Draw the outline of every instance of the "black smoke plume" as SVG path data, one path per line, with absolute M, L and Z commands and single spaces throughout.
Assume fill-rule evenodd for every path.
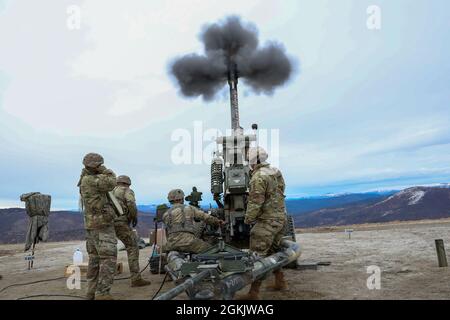
M 231 64 L 236 66 L 238 76 L 256 93 L 272 94 L 276 88 L 285 84 L 290 78 L 293 72 L 293 63 L 287 55 L 283 46 L 276 42 L 272 42 L 263 47 L 259 47 L 258 30 L 253 24 L 243 24 L 238 16 L 231 16 L 221 22 L 205 26 L 200 34 L 200 38 L 204 46 L 204 55 L 192 54 L 184 56 L 174 61 L 170 67 L 171 74 L 175 77 L 183 95 L 189 97 L 202 96 L 204 100 L 212 100 L 227 82 L 228 68 Z

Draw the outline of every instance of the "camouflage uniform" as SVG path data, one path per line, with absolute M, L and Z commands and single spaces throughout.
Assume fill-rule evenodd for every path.
M 257 253 L 262 256 L 266 256 L 278 251 L 284 232 L 284 226 L 286 222 L 286 212 L 284 196 L 285 184 L 281 173 L 278 169 L 270 167 L 265 161 L 268 156 L 266 151 L 260 147 L 249 149 L 249 159 L 253 169 L 250 185 L 249 196 L 245 219 L 245 223 L 250 224 L 255 223 L 250 234 L 250 250 Z M 283 273 L 280 268 L 274 271 L 275 281 L 269 288 L 276 290 L 282 290 L 288 288 Z M 240 297 L 240 299 L 251 300 L 255 300 L 259 299 L 259 293 L 262 279 L 253 282 L 249 291 L 246 295 Z
M 79 183 L 80 192 L 84 214 L 84 221 L 86 232 L 86 246 L 89 257 L 89 261 L 87 274 L 88 290 L 87 294 L 89 298 L 101 298 L 101 296 L 109 296 L 116 269 L 117 251 L 117 242 L 114 225 L 115 212 L 108 198 L 107 193 L 113 190 L 116 185 L 116 178 L 115 173 L 101 165 L 96 168 L 90 167 L 86 167 L 82 172 Z
M 284 232 L 284 226 L 286 219 L 284 193 L 285 187 L 284 180 L 279 170 L 271 167 L 266 163 L 255 165 L 250 183 L 249 199 L 245 219 L 245 223 L 249 224 L 255 223 L 251 231 L 250 238 L 250 249 L 262 256 L 267 256 L 274 252 L 278 251 Z
M 131 281 L 134 282 L 141 279 L 139 263 L 139 253 L 138 240 L 135 233 L 130 226 L 130 222 L 137 218 L 137 210 L 134 192 L 127 186 L 120 185 L 116 187 L 113 192 L 114 195 L 119 201 L 123 210 L 124 216 L 116 217 L 114 225 L 117 237 L 124 243 L 127 252 L 129 268 L 131 275 Z
M 219 226 L 219 219 L 215 218 L 192 206 L 176 203 L 163 215 L 163 222 L 165 223 L 168 236 L 167 243 L 165 247 L 165 251 L 175 251 L 195 253 L 199 253 L 208 249 L 211 245 L 200 239 L 195 237 L 194 219 L 199 219 L 204 221 L 208 224 Z

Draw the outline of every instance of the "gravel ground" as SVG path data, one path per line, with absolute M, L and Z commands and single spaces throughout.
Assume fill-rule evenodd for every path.
M 297 238 L 303 248 L 303 253 L 298 263 L 309 265 L 319 262 L 330 262 L 329 266 L 319 266 L 317 270 L 285 270 L 286 276 L 289 283 L 289 289 L 282 292 L 271 292 L 263 288 L 261 295 L 263 299 L 450 299 L 450 268 L 438 268 L 434 239 L 443 239 L 446 244 L 450 244 L 450 220 L 446 220 L 352 226 L 354 230 L 350 240 L 344 231 L 345 227 L 334 228 L 300 229 Z M 81 248 L 87 258 L 83 241 L 38 244 L 34 270 L 28 270 L 21 245 L 0 245 L 0 275 L 4 276 L 0 281 L 0 290 L 8 285 L 47 279 L 63 276 L 65 266 L 71 263 L 72 254 L 76 248 Z M 67 290 L 65 278 L 55 281 L 12 287 L 0 293 L 0 299 L 15 299 L 26 296 L 45 294 L 63 294 L 84 296 L 85 282 L 79 290 Z M 147 270 L 143 272 L 143 277 L 152 281 L 152 286 L 140 288 L 130 288 L 128 280 L 116 280 L 111 293 L 118 299 L 150 299 L 160 286 L 163 276 L 149 274 Z M 372 275 L 367 272 L 368 266 L 377 266 L 380 271 L 380 289 L 367 289 L 367 278 Z M 126 260 L 126 253 L 122 250 L 119 254 L 119 261 L 124 262 L 125 272 L 117 277 L 125 277 L 129 275 Z M 141 250 L 141 267 L 145 266 L 151 251 L 150 247 Z M 161 292 L 166 291 L 174 285 L 168 281 Z M 37 297 L 41 299 L 64 299 L 61 297 Z M 270 277 L 267 282 L 273 281 Z

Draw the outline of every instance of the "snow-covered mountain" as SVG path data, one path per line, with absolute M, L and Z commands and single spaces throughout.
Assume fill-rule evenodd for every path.
M 450 187 L 446 184 L 432 187 L 412 187 L 398 192 L 380 201 L 373 203 L 359 202 L 339 207 L 322 209 L 304 214 L 300 216 L 295 217 L 297 226 L 309 227 L 314 226 L 355 224 L 380 222 L 412 220 L 431 219 L 436 219 L 450 217 Z
M 322 196 L 303 197 L 293 198 L 286 198 L 286 204 L 288 213 L 292 215 L 298 215 L 317 210 L 328 208 L 332 208 L 345 206 L 352 204 L 361 202 L 370 203 L 382 200 L 395 193 L 394 191 L 385 191 L 381 192 L 350 193 L 333 194 L 329 194 Z

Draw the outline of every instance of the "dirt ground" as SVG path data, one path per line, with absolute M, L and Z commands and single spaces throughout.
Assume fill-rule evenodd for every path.
M 289 283 L 289 290 L 282 292 L 272 292 L 262 289 L 262 299 L 450 299 L 450 268 L 438 268 L 434 239 L 443 239 L 446 244 L 450 244 L 450 219 L 444 220 L 366 225 L 332 228 L 299 229 L 297 238 L 303 249 L 299 263 L 308 265 L 320 262 L 330 262 L 329 266 L 319 266 L 317 270 L 286 270 L 286 277 Z M 81 290 L 67 290 L 65 279 L 14 287 L 1 291 L 4 287 L 14 284 L 41 280 L 63 276 L 65 266 L 71 262 L 73 252 L 77 248 L 82 249 L 86 258 L 83 241 L 67 242 L 39 244 L 36 253 L 34 269 L 28 271 L 21 245 L 0 245 L 0 275 L 4 276 L 0 281 L 0 299 L 15 299 L 31 295 L 52 294 L 65 294 L 83 297 L 86 284 L 82 283 Z M 118 299 L 151 299 L 160 286 L 164 276 L 150 274 L 147 269 L 142 275 L 153 282 L 151 286 L 140 288 L 130 288 L 128 280 L 116 280 L 111 293 Z M 380 279 L 381 288 L 369 290 L 367 286 L 367 280 L 370 275 L 366 272 L 368 266 L 378 266 L 381 272 Z M 125 270 L 118 278 L 129 276 L 126 260 L 126 253 L 122 250 L 119 254 L 119 261 L 124 263 Z M 141 267 L 145 266 L 151 251 L 150 247 L 141 250 Z M 173 282 L 165 282 L 162 292 L 173 287 Z M 349 228 L 354 229 L 350 240 L 344 230 Z M 37 299 L 67 299 L 62 297 L 53 297 L 41 296 Z

